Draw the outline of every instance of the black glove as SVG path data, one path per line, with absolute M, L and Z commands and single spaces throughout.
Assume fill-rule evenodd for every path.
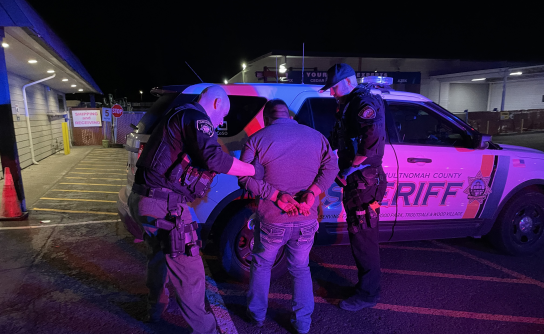
M 254 179 L 259 180 L 263 180 L 265 171 L 264 168 L 259 162 L 257 158 L 255 158 L 251 164 L 253 165 L 255 169 L 255 173 L 253 177 Z

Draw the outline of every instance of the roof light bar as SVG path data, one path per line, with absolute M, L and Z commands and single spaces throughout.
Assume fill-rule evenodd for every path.
M 513 72 L 509 74 L 511 75 L 522 75 L 522 72 L 520 71 L 518 72 Z
M 377 84 L 384 85 L 392 85 L 393 83 L 393 78 L 389 77 L 377 76 L 366 76 L 368 77 L 363 77 L 362 82 L 363 83 Z
M 487 79 L 485 78 L 479 78 L 475 79 L 470 80 L 472 81 L 482 81 Z

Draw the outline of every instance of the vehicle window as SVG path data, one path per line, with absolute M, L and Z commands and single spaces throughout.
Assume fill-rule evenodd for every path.
M 160 96 L 151 107 L 149 111 L 146 112 L 140 121 L 137 127 L 138 128 L 137 133 L 141 133 L 148 134 L 152 132 L 159 119 L 169 110 L 176 105 L 182 105 L 191 102 L 199 96 L 195 94 L 181 94 L 177 93 L 167 93 Z
M 333 128 L 335 121 L 335 114 L 337 106 L 337 101 L 333 98 L 309 98 L 304 101 L 296 116 L 295 120 L 300 123 L 311 127 L 322 133 L 325 137 L 329 137 Z
M 425 145 L 465 147 L 472 147 L 472 138 L 454 124 L 424 106 L 417 104 L 389 102 L 387 107 L 389 112 L 392 116 L 398 136 L 398 143 Z
M 263 97 L 229 95 L 230 105 L 230 110 L 228 114 L 224 119 L 223 125 L 218 127 L 216 131 L 217 131 L 219 137 L 230 137 L 236 135 L 242 131 L 245 127 L 257 114 L 264 106 L 267 101 L 267 99 Z

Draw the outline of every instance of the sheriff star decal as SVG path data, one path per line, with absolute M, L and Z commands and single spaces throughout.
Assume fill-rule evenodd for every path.
M 213 136 L 214 132 L 213 126 L 212 125 L 209 121 L 205 120 L 197 120 L 197 129 L 205 134 L 210 136 L 211 137 Z
M 488 185 L 489 183 L 490 177 L 483 177 L 480 170 L 475 177 L 468 177 L 469 185 L 464 191 L 468 196 L 469 204 L 474 201 L 478 201 L 481 205 L 483 202 L 492 191 Z
M 376 113 L 374 109 L 368 106 L 366 106 L 360 111 L 358 115 L 360 118 L 367 119 L 373 119 L 376 117 Z

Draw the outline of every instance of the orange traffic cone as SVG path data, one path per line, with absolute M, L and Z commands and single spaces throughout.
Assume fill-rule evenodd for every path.
M 2 202 L 3 209 L 2 207 L 3 217 L 14 218 L 22 216 L 21 208 L 14 185 L 14 183 L 9 167 L 6 167 L 4 172 L 5 180 L 3 191 Z

